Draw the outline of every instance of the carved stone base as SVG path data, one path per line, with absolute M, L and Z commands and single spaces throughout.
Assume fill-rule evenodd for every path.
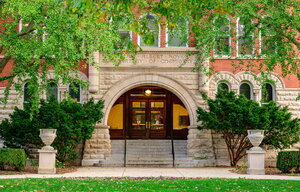
M 255 150 L 251 149 L 247 151 L 248 157 L 248 165 L 247 174 L 254 175 L 265 175 L 265 151 L 261 149 L 262 150 Z
M 56 157 L 57 150 L 50 150 L 40 149 L 42 150 L 38 150 L 39 154 L 39 164 L 38 173 L 41 174 L 55 174 L 56 172 L 56 171 L 55 165 Z

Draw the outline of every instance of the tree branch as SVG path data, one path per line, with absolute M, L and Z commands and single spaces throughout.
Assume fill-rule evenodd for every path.
M 0 72 L 1 74 L 4 68 L 11 58 L 11 56 L 7 56 L 3 58 L 0 62 Z
M 6 76 L 0 77 L 0 82 L 3 81 L 11 79 L 15 76 L 13 75 L 10 75 Z

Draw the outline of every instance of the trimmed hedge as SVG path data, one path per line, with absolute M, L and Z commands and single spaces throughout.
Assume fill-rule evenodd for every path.
M 277 163 L 276 167 L 284 173 L 288 173 L 291 172 L 292 169 L 295 169 L 295 172 L 299 172 L 300 170 L 300 151 L 282 151 L 278 153 L 277 162 Z
M 3 148 L 5 149 L 0 149 L 0 169 L 3 170 L 7 166 L 11 167 L 18 171 L 19 171 L 25 168 L 26 164 L 26 157 L 24 149 L 13 149 Z

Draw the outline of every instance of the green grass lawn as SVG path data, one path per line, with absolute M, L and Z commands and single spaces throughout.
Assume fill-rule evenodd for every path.
M 4 179 L 0 181 L 0 191 L 73 191 L 145 191 L 216 191 L 251 191 L 249 192 L 258 191 L 278 191 L 282 192 L 287 191 L 300 191 L 300 181 L 274 180 L 261 180 L 239 179 L 180 179 L 176 180 L 142 179 L 137 180 L 131 179 L 55 179 Z

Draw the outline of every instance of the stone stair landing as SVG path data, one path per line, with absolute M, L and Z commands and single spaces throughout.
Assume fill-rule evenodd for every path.
M 173 162 L 172 147 L 171 140 L 126 140 L 126 156 L 124 155 L 125 145 L 125 140 L 111 140 L 112 152 L 112 156 L 103 161 L 101 161 L 94 166 L 109 167 L 123 167 L 126 160 L 126 167 L 173 167 Z M 174 140 L 175 162 L 174 160 L 175 167 L 195 167 L 196 164 L 193 159 L 187 156 L 187 140 Z M 124 157 L 126 159 L 124 162 Z

